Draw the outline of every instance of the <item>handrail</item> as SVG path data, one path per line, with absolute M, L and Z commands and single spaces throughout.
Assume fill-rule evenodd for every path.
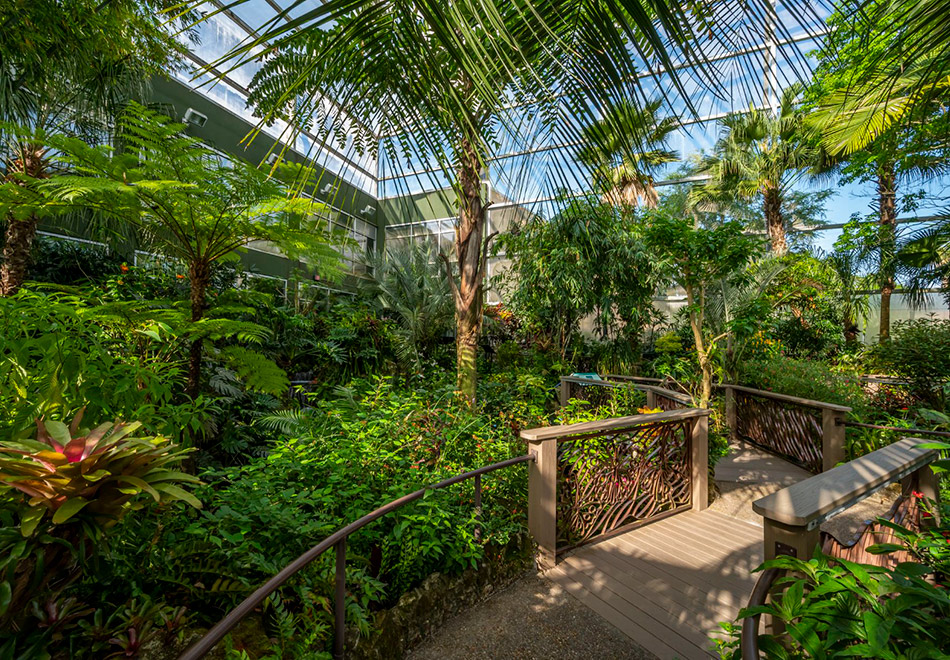
M 662 383 L 659 379 L 635 379 L 635 377 L 623 377 L 612 375 L 607 375 L 603 378 L 616 378 L 628 381 L 627 383 L 612 382 L 608 380 L 595 380 L 571 376 L 561 376 L 561 383 L 569 383 L 585 386 L 615 389 L 630 387 L 637 390 L 654 393 L 673 400 L 686 406 L 690 406 L 694 403 L 688 395 L 655 385 L 636 382 L 636 380 L 655 380 Z
M 758 630 L 761 614 L 755 614 L 743 619 L 740 641 L 740 647 L 742 660 L 759 660 L 760 656 L 758 644 Z M 770 568 L 762 572 L 757 581 L 750 596 L 747 607 L 752 608 L 764 605 L 774 583 L 784 573 L 784 569 Z
M 847 406 L 797 397 L 733 384 L 722 384 L 720 387 L 761 397 L 792 403 L 800 406 L 831 410 L 841 412 L 849 412 L 853 409 Z
M 875 430 L 897 431 L 898 432 L 911 435 L 930 435 L 950 438 L 950 432 L 920 429 L 878 425 L 869 424 L 846 421 L 842 425 L 849 427 L 863 428 Z
M 653 413 L 571 424 L 521 430 L 521 438 L 530 442 L 536 442 L 549 439 L 559 439 L 579 435 L 609 431 L 617 431 L 629 428 L 657 422 L 677 421 L 707 416 L 711 413 L 708 409 L 689 408 L 672 411 Z
M 336 547 L 336 582 L 334 658 L 342 658 L 345 626 L 345 558 L 347 538 L 370 523 L 399 508 L 423 497 L 427 492 L 447 487 L 471 478 L 476 480 L 476 508 L 480 506 L 480 475 L 521 463 L 535 460 L 534 452 L 523 455 L 473 470 L 425 487 L 401 497 L 382 506 L 335 532 L 286 566 L 278 573 L 257 589 L 216 624 L 199 640 L 180 656 L 179 660 L 197 660 L 203 657 L 247 615 L 292 576 L 304 568 L 332 547 Z
M 821 523 L 893 481 L 904 477 L 933 462 L 938 456 L 936 450 L 919 448 L 919 439 L 905 438 L 893 444 L 754 501 L 753 510 L 769 521 L 811 530 L 817 528 Z

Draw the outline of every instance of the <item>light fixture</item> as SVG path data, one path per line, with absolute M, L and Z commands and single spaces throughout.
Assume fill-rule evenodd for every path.
M 376 210 L 374 206 L 368 205 L 360 211 L 358 212 L 362 215 L 369 215 L 374 214 Z
M 333 189 L 334 187 L 332 183 L 328 183 L 320 190 L 321 194 L 326 194 L 330 193 Z
M 267 156 L 266 161 L 267 165 L 273 166 L 277 162 L 279 158 L 279 153 L 273 152 Z
M 192 108 L 188 108 L 184 114 L 183 119 L 185 123 L 199 127 L 203 127 L 207 123 L 208 117 L 202 113 Z

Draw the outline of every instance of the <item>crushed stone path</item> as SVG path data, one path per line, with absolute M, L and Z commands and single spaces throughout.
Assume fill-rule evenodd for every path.
M 462 615 L 448 622 L 440 632 L 409 653 L 408 660 L 486 660 L 505 659 L 530 660 L 612 660 L 617 659 L 652 660 L 656 657 L 645 651 L 628 637 L 555 583 L 531 572 Z

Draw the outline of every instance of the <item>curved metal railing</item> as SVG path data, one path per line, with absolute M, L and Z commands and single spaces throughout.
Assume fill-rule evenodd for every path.
M 478 513 L 481 507 L 481 475 L 535 459 L 535 453 L 530 453 L 473 470 L 425 487 L 382 506 L 335 532 L 292 562 L 251 594 L 208 631 L 205 635 L 182 654 L 178 660 L 195 660 L 202 658 L 242 620 L 291 577 L 333 547 L 336 553 L 334 647 L 333 653 L 335 658 L 342 659 L 344 655 L 345 609 L 345 570 L 347 538 L 370 523 L 403 506 L 420 499 L 429 491 L 440 489 L 471 479 L 475 481 L 475 508 Z M 476 539 L 480 535 L 476 528 Z
M 758 631 L 761 615 L 756 614 L 743 619 L 741 632 L 740 647 L 742 660 L 759 660 L 760 656 L 758 642 Z M 750 608 L 764 605 L 769 594 L 775 582 L 785 571 L 777 568 L 769 568 L 762 572 L 754 587 L 747 606 Z

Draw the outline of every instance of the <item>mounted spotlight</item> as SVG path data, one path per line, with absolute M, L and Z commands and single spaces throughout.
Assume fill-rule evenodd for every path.
M 360 214 L 365 216 L 374 214 L 376 210 L 375 207 L 371 206 L 372 205 L 367 205 L 365 208 L 358 212 L 360 213 Z
M 328 183 L 320 190 L 321 194 L 327 194 L 333 191 L 334 186 L 332 183 Z
M 266 159 L 266 163 L 272 167 L 279 159 L 279 153 L 270 153 Z
M 208 117 L 202 113 L 189 107 L 184 114 L 183 119 L 185 123 L 199 127 L 203 127 L 207 123 Z

